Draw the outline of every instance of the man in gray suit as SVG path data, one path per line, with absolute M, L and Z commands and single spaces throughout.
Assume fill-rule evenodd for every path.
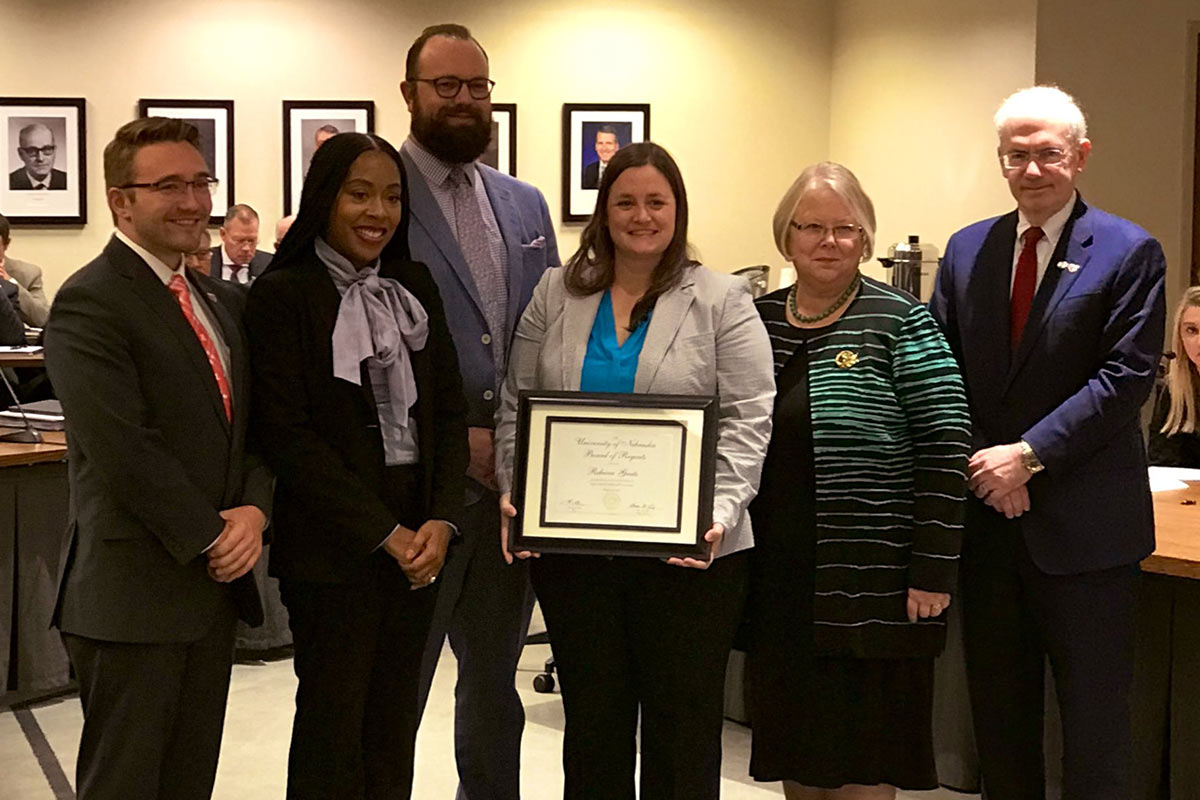
M 0 279 L 15 284 L 17 288 L 18 310 L 23 323 L 35 327 L 44 327 L 49 314 L 49 303 L 44 292 L 42 270 L 39 266 L 7 256 L 6 252 L 11 240 L 11 231 L 10 224 L 4 216 L 0 214 Z
M 466 521 L 440 575 L 438 601 L 422 671 L 421 704 L 423 708 L 447 632 L 458 663 L 455 728 L 460 800 L 490 800 L 519 797 L 519 748 L 525 715 L 513 681 L 532 605 L 526 566 L 506 566 L 501 554 L 493 440 L 494 417 L 511 334 L 544 269 L 560 265 L 554 232 L 543 195 L 535 188 L 477 162 L 490 138 L 491 82 L 486 53 L 464 26 L 438 25 L 426 29 L 408 51 L 402 92 L 412 117 L 410 136 L 401 148 L 409 185 L 411 219 L 408 238 L 413 259 L 426 264 L 436 280 L 450 319 L 468 406 L 470 457 Z

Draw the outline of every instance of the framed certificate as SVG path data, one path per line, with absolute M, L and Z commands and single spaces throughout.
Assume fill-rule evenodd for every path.
M 699 396 L 521 391 L 519 401 L 512 500 L 519 513 L 510 523 L 510 549 L 540 552 L 661 557 L 707 557 L 709 544 L 702 538 L 711 525 L 715 470 L 717 397 Z

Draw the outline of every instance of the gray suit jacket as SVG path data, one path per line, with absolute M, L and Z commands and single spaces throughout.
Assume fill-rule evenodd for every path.
M 18 283 L 19 309 L 23 323 L 36 327 L 45 327 L 49 314 L 50 305 L 44 291 L 42 269 L 36 265 L 9 257 L 4 260 L 4 270 Z
M 727 555 L 754 546 L 750 518 L 744 511 L 756 493 L 770 435 L 775 386 L 771 346 L 746 280 L 698 266 L 686 270 L 680 283 L 657 300 L 635 374 L 635 393 L 719 395 L 718 437 L 713 519 L 727 529 L 718 554 Z M 496 422 L 497 477 L 502 491 L 511 490 L 518 394 L 521 389 L 579 391 L 583 361 L 602 292 L 579 298 L 565 290 L 562 268 L 545 272 L 516 330 Z
M 503 335 L 506 343 L 544 270 L 560 265 L 555 234 L 544 198 L 537 188 L 481 164 L 477 164 L 508 254 L 508 315 L 505 332 L 489 332 L 478 290 L 460 247 L 425 179 L 409 155 L 407 145 L 400 150 L 407 174 L 410 209 L 409 244 L 412 259 L 426 264 L 438 285 L 454 341 L 468 405 L 467 425 L 490 428 L 497 405 L 494 390 L 497 382 L 490 343 L 492 335 Z

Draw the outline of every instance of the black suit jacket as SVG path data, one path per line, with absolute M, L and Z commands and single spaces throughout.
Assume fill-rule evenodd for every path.
M 595 161 L 585 166 L 583 171 L 581 184 L 583 189 L 594 189 L 598 188 L 600 179 L 599 161 Z
M 33 184 L 24 167 L 10 173 L 9 178 L 10 190 L 33 190 Z M 49 184 L 50 190 L 67 190 L 67 174 L 63 171 L 56 169 L 52 169 Z
M 257 279 L 266 269 L 273 257 L 273 253 L 257 250 L 249 265 L 251 281 Z M 219 245 L 212 249 L 211 276 L 217 280 L 222 280 L 223 270 L 223 257 L 222 252 L 223 246 Z M 236 280 L 228 282 L 236 284 Z
M 231 601 L 246 622 L 260 624 L 263 615 L 252 573 L 229 585 L 209 578 L 203 553 L 223 531 L 222 509 L 253 503 L 270 516 L 271 474 L 245 451 L 250 381 L 244 334 L 231 307 L 228 286 L 188 271 L 194 302 L 204 302 L 230 350 L 233 420 L 229 423 L 204 350 L 171 293 L 135 251 L 114 237 L 100 256 L 72 276 L 57 293 L 45 335 L 46 366 L 66 415 L 70 487 L 69 530 L 63 553 L 54 623 L 64 632 L 107 641 L 157 643 L 194 641 L 204 636 Z
M 246 315 L 253 367 L 254 433 L 277 477 L 270 572 L 277 577 L 341 584 L 359 579 L 374 558 L 391 558 L 376 549 L 397 523 L 379 428 L 368 380 L 361 387 L 334 377 L 331 338 L 340 303 L 340 294 L 314 252 L 299 261 L 269 272 L 251 286 Z M 427 346 L 411 355 L 419 399 L 414 407 L 423 475 L 423 508 L 409 516 L 461 523 L 468 458 L 465 403 L 456 355 L 436 285 L 424 264 L 410 262 L 386 264 L 380 274 L 398 279 L 419 300 L 430 316 Z

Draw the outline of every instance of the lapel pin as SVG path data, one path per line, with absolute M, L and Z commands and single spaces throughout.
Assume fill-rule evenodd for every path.
M 858 355 L 852 351 L 842 350 L 835 355 L 835 364 L 841 368 L 849 368 L 854 366 L 858 360 Z
M 1080 269 L 1080 265 L 1075 263 L 1065 261 L 1058 262 L 1057 267 L 1071 273 L 1075 273 Z

